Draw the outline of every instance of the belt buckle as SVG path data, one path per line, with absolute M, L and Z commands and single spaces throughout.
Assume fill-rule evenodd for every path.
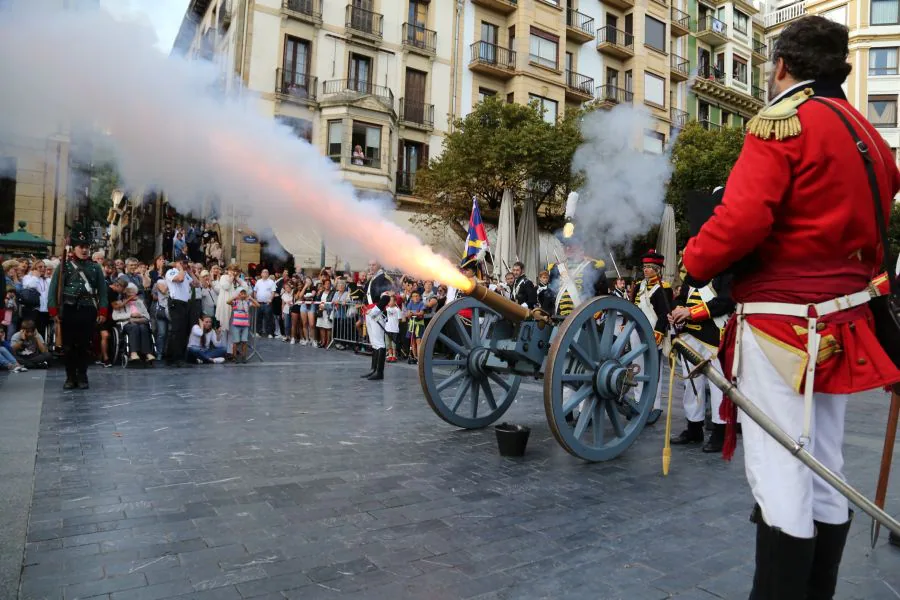
M 813 303 L 809 303 L 807 306 L 807 319 L 818 319 L 819 315 L 817 305 Z

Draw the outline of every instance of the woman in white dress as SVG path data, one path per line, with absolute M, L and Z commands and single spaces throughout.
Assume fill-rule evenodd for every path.
M 232 306 L 231 302 L 236 297 L 237 293 L 238 278 L 239 268 L 235 265 L 231 265 L 225 273 L 221 275 L 217 281 L 213 282 L 213 287 L 217 292 L 215 317 L 221 329 L 220 338 L 224 343 L 226 348 L 228 348 L 228 337 L 231 320 Z

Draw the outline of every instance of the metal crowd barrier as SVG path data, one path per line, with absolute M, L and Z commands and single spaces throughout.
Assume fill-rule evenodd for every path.
M 336 306 L 333 321 L 332 336 L 329 348 L 333 347 L 337 344 L 347 346 L 351 349 L 361 351 L 371 351 L 365 327 L 365 319 L 363 315 L 365 303 L 354 303 Z

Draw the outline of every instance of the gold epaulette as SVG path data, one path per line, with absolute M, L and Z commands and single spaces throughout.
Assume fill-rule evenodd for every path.
M 672 287 L 670 283 L 663 281 L 662 280 L 661 285 L 664 288 L 670 288 Z
M 764 108 L 748 122 L 746 129 L 748 133 L 764 140 L 768 140 L 773 136 L 778 141 L 801 134 L 801 126 L 798 114 L 798 107 L 810 98 L 814 93 L 811 88 L 806 88 L 770 106 Z
M 593 263 L 594 268 L 601 269 L 605 268 L 605 266 L 606 266 L 604 261 L 600 259 L 595 259 L 594 258 Z

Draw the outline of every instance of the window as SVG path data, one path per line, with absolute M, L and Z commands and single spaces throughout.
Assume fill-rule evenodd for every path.
M 285 41 L 283 61 L 283 67 L 280 84 L 282 93 L 289 94 L 305 98 L 309 97 L 315 91 L 310 89 L 311 82 L 309 77 L 310 45 L 308 41 L 290 36 L 285 36 Z
M 664 150 L 665 138 L 664 134 L 656 131 L 646 130 L 644 132 L 644 142 L 643 140 L 644 151 L 656 154 L 662 154 Z
M 558 37 L 544 32 L 533 27 L 532 26 L 530 38 L 530 61 L 549 68 L 558 69 Z
M 848 21 L 847 16 L 847 5 L 844 5 L 822 13 L 822 16 L 828 19 L 846 26 Z
M 327 144 L 328 155 L 334 162 L 340 162 L 342 149 L 343 127 L 343 122 L 340 120 L 333 120 L 328 122 L 328 137 Z
M 538 109 L 543 111 L 543 117 L 546 122 L 550 124 L 555 124 L 557 119 L 558 103 L 553 100 L 532 94 L 529 94 L 529 103 L 533 101 L 537 101 L 539 105 Z
M 312 122 L 305 119 L 298 118 L 281 115 L 275 116 L 278 122 L 290 128 L 298 138 L 302 139 L 310 143 L 312 142 Z
M 666 27 L 663 22 L 649 16 L 645 16 L 645 44 L 652 48 L 661 52 L 665 52 L 666 45 L 665 42 L 665 35 Z
M 10 233 L 14 231 L 15 217 L 15 205 L 17 167 L 15 158 L 8 158 L 0 157 L 0 234 L 5 233 Z
M 746 84 L 747 82 L 747 64 L 746 59 L 733 54 L 733 78 L 737 81 Z
M 481 42 L 479 45 L 479 58 L 490 63 L 497 63 L 497 45 L 499 37 L 499 30 L 498 26 L 486 22 L 482 22 L 481 27 Z
M 630 70 L 624 72 L 624 88 L 628 93 L 633 92 L 633 72 Z
M 877 127 L 897 127 L 897 96 L 870 96 L 868 99 L 868 120 Z
M 515 102 L 515 99 L 514 92 L 509 92 L 507 95 L 506 100 L 508 104 L 511 104 Z
M 377 169 L 381 168 L 381 154 L 380 150 L 381 144 L 382 127 L 380 126 L 354 122 L 352 132 L 351 143 L 353 148 L 351 158 L 351 164 L 358 166 L 364 166 Z
M 661 107 L 665 107 L 665 80 L 661 77 L 655 75 L 645 71 L 644 92 L 645 101 Z
M 748 16 L 744 14 L 737 10 L 734 10 L 734 21 L 733 25 L 735 30 L 743 35 L 747 35 L 748 29 L 748 24 L 749 20 Z
M 721 115 L 721 125 L 726 128 L 731 125 L 730 121 L 731 115 L 728 111 L 722 110 Z
M 511 26 L 508 31 L 508 35 L 509 39 L 508 46 L 509 50 L 513 51 L 515 50 L 516 30 L 515 26 Z
M 487 98 L 496 96 L 497 92 L 493 90 L 481 87 L 480 86 L 478 91 L 479 95 L 479 102 L 483 102 Z
M 871 48 L 869 51 L 869 75 L 898 75 L 898 48 L 894 48 Z
M 348 87 L 353 90 L 365 93 L 371 93 L 371 58 L 367 56 L 351 53 L 350 58 L 350 67 L 348 79 Z
M 871 14 L 870 21 L 872 25 L 890 25 L 900 23 L 900 0 L 871 0 Z

